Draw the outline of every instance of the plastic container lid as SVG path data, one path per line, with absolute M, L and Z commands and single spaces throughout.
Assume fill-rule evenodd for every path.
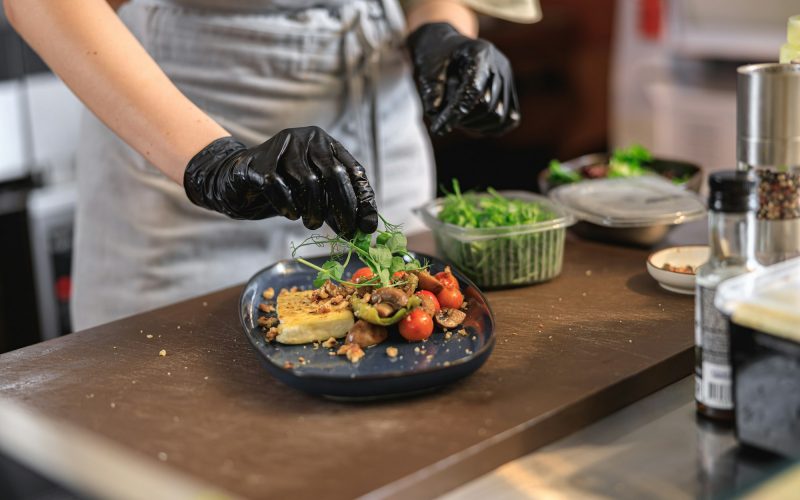
M 502 226 L 490 228 L 471 228 L 463 227 L 441 221 L 438 216 L 444 202 L 444 198 L 437 198 L 414 210 L 423 220 L 428 227 L 435 231 L 445 232 L 448 236 L 457 238 L 462 241 L 474 241 L 547 231 L 567 227 L 575 223 L 572 213 L 546 197 L 523 191 L 500 191 L 499 193 L 508 198 L 533 203 L 538 203 L 545 210 L 551 213 L 552 217 L 542 221 L 530 224 L 510 226 Z
M 621 228 L 679 224 L 702 217 L 706 212 L 704 203 L 699 196 L 657 176 L 643 176 L 631 178 L 605 179 L 585 181 L 561 186 L 550 192 L 550 197 L 573 212 L 578 218 L 601 226 Z
M 724 281 L 717 289 L 715 305 L 719 310 L 737 324 L 766 333 L 786 338 L 800 343 L 800 258 L 796 258 Z

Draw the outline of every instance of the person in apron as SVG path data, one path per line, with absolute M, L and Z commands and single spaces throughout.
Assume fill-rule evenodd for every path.
M 518 124 L 519 116 L 509 63 L 489 42 L 463 35 L 446 21 L 453 2 L 413 2 L 410 12 L 422 19 L 408 37 L 403 13 L 396 0 L 133 0 L 119 7 L 118 18 L 87 1 L 80 12 L 36 0 L 5 1 L 8 17 L 19 32 L 92 110 L 83 117 L 77 159 L 78 197 L 74 251 L 72 311 L 74 328 L 82 329 L 242 282 L 260 269 L 291 254 L 291 244 L 301 242 L 311 231 L 330 230 L 344 234 L 377 229 L 377 214 L 412 231 L 419 227 L 410 209 L 427 201 L 434 193 L 434 170 L 430 144 L 421 116 L 427 114 L 433 134 L 457 128 L 482 134 L 500 134 Z M 529 21 L 539 17 L 533 0 L 485 1 L 487 13 Z M 136 39 L 119 36 L 119 19 Z M 138 75 L 123 59 L 141 59 Z M 155 66 L 138 54 L 142 47 Z M 54 46 L 59 34 L 67 41 Z

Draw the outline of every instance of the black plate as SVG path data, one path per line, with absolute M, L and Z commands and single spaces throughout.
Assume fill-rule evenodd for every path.
M 453 272 L 460 283 L 461 289 L 468 304 L 467 317 L 463 325 L 467 336 L 452 333 L 450 339 L 438 328 L 426 342 L 408 343 L 394 331 L 390 331 L 389 339 L 381 344 L 365 350 L 365 355 L 358 363 L 350 363 L 344 356 L 332 356 L 324 346 L 314 349 L 312 344 L 288 345 L 266 342 L 263 331 L 256 325 L 263 291 L 271 287 L 277 292 L 281 289 L 295 287 L 309 290 L 317 272 L 293 260 L 282 260 L 256 273 L 246 284 L 240 300 L 240 317 L 246 336 L 256 350 L 267 370 L 279 380 L 292 387 L 314 394 L 337 398 L 375 398 L 410 394 L 434 389 L 453 382 L 476 371 L 488 358 L 495 344 L 493 315 L 484 296 L 470 280 L 453 267 Z M 420 259 L 429 261 L 433 273 L 444 270 L 445 264 L 439 260 L 422 254 L 413 254 Z M 353 259 L 345 271 L 347 276 L 363 265 Z M 388 346 L 396 347 L 400 353 L 394 360 L 385 353 Z M 327 258 L 321 257 L 309 260 L 320 266 Z M 284 367 L 288 361 L 293 365 L 288 368 Z M 298 362 L 300 357 L 305 359 L 305 363 Z

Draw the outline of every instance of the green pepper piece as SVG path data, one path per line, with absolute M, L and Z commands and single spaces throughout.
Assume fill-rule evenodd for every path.
M 384 318 L 380 317 L 376 308 L 372 305 L 366 302 L 359 297 L 353 295 L 350 300 L 354 315 L 357 319 L 361 319 L 369 323 L 384 326 L 392 325 L 403 319 L 413 308 L 421 306 L 421 300 L 417 295 L 412 295 L 408 300 L 407 306 L 402 308 L 395 312 L 392 316 Z

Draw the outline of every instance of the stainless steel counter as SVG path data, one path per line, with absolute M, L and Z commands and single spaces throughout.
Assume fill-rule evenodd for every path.
M 742 491 L 783 469 L 789 463 L 776 456 L 737 445 L 732 428 L 718 425 L 696 416 L 693 399 L 693 379 L 688 377 L 572 435 L 522 458 L 511 462 L 443 496 L 444 500 L 462 499 L 571 498 L 613 498 L 617 499 L 664 498 L 710 498 L 725 497 Z

